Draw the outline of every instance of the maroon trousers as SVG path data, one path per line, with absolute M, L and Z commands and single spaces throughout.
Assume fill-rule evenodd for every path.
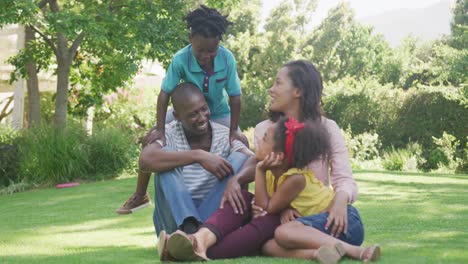
M 241 191 L 248 208 L 243 214 L 235 214 L 229 202 L 225 203 L 223 209 L 219 209 L 207 220 L 203 226 L 211 230 L 217 236 L 217 243 L 208 249 L 207 256 L 212 259 L 231 258 L 254 255 L 259 253 L 264 243 L 274 237 L 274 231 L 280 224 L 280 219 L 279 215 L 270 215 L 270 214 L 252 219 L 251 214 L 251 202 L 253 198 L 252 194 L 246 191 Z

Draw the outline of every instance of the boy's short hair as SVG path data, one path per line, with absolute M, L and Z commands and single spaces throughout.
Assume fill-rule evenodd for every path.
M 199 34 L 206 38 L 219 37 L 219 39 L 222 39 L 222 35 L 226 32 L 227 27 L 233 23 L 227 20 L 227 16 L 223 16 L 218 10 L 202 5 L 199 8 L 189 13 L 185 18 L 187 22 L 187 26 L 190 31 L 190 36 L 194 35 Z

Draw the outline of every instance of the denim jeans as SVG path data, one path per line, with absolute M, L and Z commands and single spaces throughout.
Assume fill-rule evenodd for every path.
M 352 245 L 359 246 L 363 243 L 364 237 L 364 229 L 362 221 L 360 216 L 356 208 L 349 204 L 347 209 L 348 221 L 348 229 L 346 234 L 342 232 L 338 239 Z M 325 226 L 329 213 L 320 213 L 299 218 L 295 219 L 305 225 L 310 226 L 321 231 L 322 232 L 330 235 L 333 225 L 326 230 L 325 231 Z
M 180 227 L 185 219 L 192 216 L 200 222 L 205 222 L 219 207 L 227 182 L 234 175 L 230 175 L 221 181 L 218 181 L 211 191 L 200 201 L 193 200 L 190 193 L 187 189 L 184 183 L 184 177 L 182 172 L 182 168 L 177 168 L 161 173 L 157 173 L 154 178 L 155 196 L 155 208 L 153 216 L 153 221 L 157 235 L 164 229 L 167 233 L 172 233 Z M 238 152 L 234 152 L 226 159 L 232 166 L 236 174 L 248 158 L 245 154 Z

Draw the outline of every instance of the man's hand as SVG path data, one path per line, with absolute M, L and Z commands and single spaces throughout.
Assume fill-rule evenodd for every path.
M 230 143 L 232 144 L 235 139 L 236 141 L 236 139 L 240 141 L 248 148 L 249 148 L 249 143 L 247 137 L 242 133 L 238 130 L 230 130 Z
M 283 210 L 280 215 L 280 220 L 282 225 L 283 224 L 289 222 L 299 217 L 303 217 L 302 216 L 299 212 L 294 209 L 290 208 Z
M 198 158 L 198 162 L 203 168 L 211 173 L 215 176 L 220 180 L 224 179 L 227 175 L 235 173 L 230 163 L 221 157 L 206 151 L 201 150 L 200 153 L 197 158 Z
M 332 229 L 330 235 L 334 237 L 339 237 L 343 231 L 344 235 L 347 233 L 348 225 L 347 208 L 347 204 L 348 198 L 346 193 L 342 192 L 337 192 L 335 197 L 330 204 L 323 212 L 329 212 L 328 220 L 325 226 L 326 231 L 332 225 Z
M 225 202 L 228 201 L 234 210 L 236 214 L 240 212 L 242 215 L 246 211 L 247 207 L 246 203 L 242 195 L 241 188 L 240 184 L 238 182 L 236 177 L 232 177 L 227 183 L 222 199 L 221 198 L 220 208 L 223 208 Z
M 161 129 L 157 130 L 155 125 L 155 127 L 151 128 L 150 130 L 145 136 L 143 140 L 143 147 L 144 147 L 158 140 L 161 140 L 163 144 L 161 145 L 165 146 L 166 144 L 165 129 Z

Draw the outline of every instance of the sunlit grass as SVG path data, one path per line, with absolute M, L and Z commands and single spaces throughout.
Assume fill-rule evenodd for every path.
M 159 261 L 156 249 L 156 238 L 152 221 L 152 209 L 146 209 L 127 216 L 116 215 L 113 211 L 123 203 L 134 190 L 136 179 L 126 176 L 116 180 L 85 184 L 70 189 L 47 189 L 24 192 L 0 197 L 0 263 L 155 263 Z M 466 248 L 468 242 L 468 175 L 442 175 L 411 173 L 368 172 L 354 172 L 360 188 L 360 195 L 356 206 L 360 211 L 366 229 L 365 244 L 380 243 L 383 249 L 383 255 L 380 263 L 468 263 L 468 255 Z M 292 260 L 285 260 L 262 257 L 220 261 L 214 263 L 288 263 Z M 343 263 L 354 263 L 350 259 Z M 309 263 L 305 261 L 294 262 Z

